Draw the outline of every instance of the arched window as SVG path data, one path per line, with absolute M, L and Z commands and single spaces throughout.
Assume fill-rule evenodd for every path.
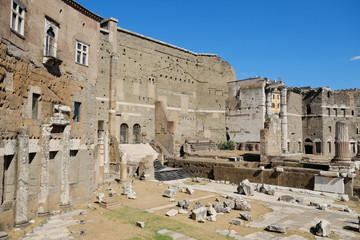
M 306 139 L 305 142 L 304 146 L 305 148 L 305 154 L 313 154 L 313 143 L 311 139 Z
M 46 31 L 45 48 L 45 55 L 47 56 L 51 56 L 56 57 L 55 52 L 55 35 L 53 27 L 49 27 L 47 31 Z
M 122 125 L 121 123 L 120 130 L 120 144 L 127 144 L 129 139 L 129 132 L 128 125 L 124 123 Z
M 139 124 L 135 124 L 133 127 L 133 143 L 138 144 L 136 143 L 141 143 L 141 126 Z

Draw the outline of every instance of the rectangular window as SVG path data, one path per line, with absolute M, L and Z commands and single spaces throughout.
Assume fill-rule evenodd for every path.
M 345 109 L 341 109 L 343 117 L 346 117 L 346 113 Z
M 22 35 L 24 35 L 24 27 L 25 11 L 25 7 L 17 1 L 16 0 L 12 0 L 11 15 L 11 24 L 10 26 L 13 30 Z
M 331 126 L 328 126 L 329 131 L 331 134 L 332 130 Z
M 32 96 L 32 117 L 33 119 L 37 119 L 38 117 L 39 108 L 39 104 L 40 94 L 33 93 Z
M 332 151 L 331 146 L 331 142 L 328 142 L 328 153 L 331 153 Z
M 329 117 L 331 114 L 331 109 L 329 108 L 327 109 L 328 115 Z
M 80 120 L 80 111 L 81 103 L 79 102 L 74 102 L 74 116 L 73 118 L 74 122 L 79 122 Z
M 338 116 L 337 109 L 334 109 L 335 114 L 336 118 Z
M 316 142 L 315 144 L 316 148 L 316 152 L 317 154 L 321 154 L 322 150 L 321 149 L 321 142 Z
M 88 63 L 88 58 L 89 46 L 87 44 L 79 42 L 77 42 L 76 45 L 76 62 L 80 64 L 86 65 L 87 67 Z

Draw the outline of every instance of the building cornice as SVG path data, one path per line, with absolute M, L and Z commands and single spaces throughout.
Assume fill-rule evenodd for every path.
M 104 19 L 102 17 L 98 15 L 87 9 L 75 1 L 73 0 L 61 0 L 64 2 L 75 9 L 87 16 L 98 22 L 100 22 Z

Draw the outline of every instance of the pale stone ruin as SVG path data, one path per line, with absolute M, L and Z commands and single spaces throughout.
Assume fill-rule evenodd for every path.
M 259 191 L 271 197 L 276 193 L 271 185 L 334 193 L 343 201 L 356 200 L 360 153 L 360 117 L 359 113 L 360 93 L 359 89 L 333 91 L 329 88 L 289 87 L 283 83 L 259 77 L 237 81 L 234 69 L 217 55 L 197 53 L 119 27 L 117 18 L 104 19 L 73 0 L 5 0 L 0 9 L 0 52 L 0 238 L 6 238 L 6 232 L 13 228 L 27 226 L 32 218 L 48 216 L 51 212 L 67 211 L 77 204 L 97 196 L 100 206 L 111 208 L 120 205 L 114 199 L 117 193 L 110 190 L 105 193 L 97 192 L 98 187 L 114 179 L 123 186 L 122 194 L 133 200 L 138 199 L 130 184 L 134 178 L 145 180 L 169 180 L 190 177 L 230 184 L 239 184 L 238 192 L 247 196 L 254 196 L 253 182 L 260 184 Z M 245 200 L 237 196 L 215 203 L 210 207 L 197 206 L 191 213 L 197 221 L 216 221 L 217 214 L 238 210 L 250 211 L 251 207 Z M 231 140 L 241 153 L 226 155 L 217 149 L 217 143 Z M 169 215 L 175 215 L 189 208 L 189 202 L 184 200 L 180 210 L 169 211 Z M 172 199 L 179 189 L 171 186 L 163 195 Z M 189 185 L 185 190 L 189 197 L 197 193 Z M 248 215 L 240 215 L 244 221 L 252 218 Z M 241 220 L 236 218 L 235 224 L 241 224 Z M 287 202 L 291 197 L 281 197 Z

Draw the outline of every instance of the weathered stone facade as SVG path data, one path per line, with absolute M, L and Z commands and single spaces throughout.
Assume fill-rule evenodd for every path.
M 70 0 L 40 0 L 36 1 L 18 0 L 2 1 L 0 10 L 0 88 L 0 230 L 11 228 L 16 223 L 19 227 L 38 215 L 45 215 L 52 211 L 67 207 L 71 204 L 88 199 L 97 185 L 94 172 L 96 167 L 94 152 L 97 141 L 95 137 L 96 129 L 94 119 L 95 86 L 97 78 L 97 50 L 101 17 L 96 15 Z M 82 55 L 78 57 L 77 52 L 81 50 Z M 81 49 L 77 46 L 81 42 Z
M 180 147 L 187 139 L 220 141 L 225 140 L 225 109 L 224 102 L 227 96 L 226 82 L 235 80 L 235 73 L 229 64 L 214 54 L 198 54 L 118 27 L 116 19 L 103 19 L 72 0 L 3 0 L 0 9 L 0 68 L 0 231 L 11 228 L 14 224 L 25 225 L 30 219 L 47 214 L 51 211 L 65 209 L 77 202 L 88 199 L 95 188 L 104 181 L 105 176 L 114 166 L 110 164 L 111 155 L 120 162 L 119 144 L 154 143 L 163 154 L 178 154 Z M 121 162 L 121 170 L 126 173 L 125 165 Z
M 155 139 L 155 144 L 165 148 L 168 152 L 178 154 L 180 146 L 188 139 L 211 139 L 216 142 L 225 140 L 225 100 L 227 96 L 226 82 L 235 80 L 234 71 L 228 63 L 223 61 L 215 55 L 209 54 L 199 54 L 117 27 L 116 19 L 107 19 L 102 24 L 101 35 L 99 78 L 97 99 L 98 113 L 98 121 L 104 121 L 110 135 L 115 136 L 121 144 L 126 143 L 149 142 Z
M 227 101 L 227 127 L 230 140 L 237 142 L 239 146 L 246 146 L 252 143 L 263 143 L 261 147 L 265 155 L 297 154 L 297 153 L 314 154 L 330 156 L 335 156 L 335 123 L 343 120 L 349 127 L 349 157 L 354 157 L 360 150 L 358 146 L 360 141 L 360 118 L 359 112 L 360 94 L 359 89 L 332 91 L 328 88 L 305 88 L 285 87 L 282 82 L 271 82 L 266 79 L 256 78 L 228 83 L 229 91 L 229 97 Z M 257 150 L 253 148 L 245 150 Z M 260 134 L 261 129 L 265 130 Z

